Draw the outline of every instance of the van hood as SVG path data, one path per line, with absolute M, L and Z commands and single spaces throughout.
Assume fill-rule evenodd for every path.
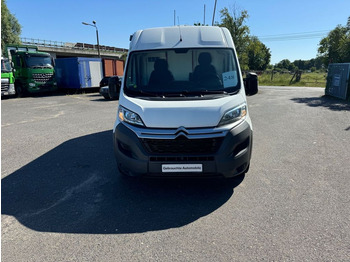
M 218 125 L 225 112 L 240 105 L 245 102 L 245 97 L 241 94 L 242 90 L 238 94 L 231 96 L 230 95 L 218 97 L 206 100 L 196 100 L 158 101 L 127 97 L 123 95 L 120 96 L 119 105 L 138 114 L 147 128 L 177 128 L 181 127 L 190 128 L 197 128 L 214 127 Z

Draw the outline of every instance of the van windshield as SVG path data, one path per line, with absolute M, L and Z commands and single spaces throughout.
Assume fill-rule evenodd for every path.
M 234 53 L 232 49 L 215 48 L 192 48 L 175 49 L 134 52 L 130 54 L 128 65 L 125 76 L 126 80 L 124 90 L 127 95 L 136 96 L 184 96 L 214 94 L 229 94 L 237 92 L 240 88 L 238 69 Z

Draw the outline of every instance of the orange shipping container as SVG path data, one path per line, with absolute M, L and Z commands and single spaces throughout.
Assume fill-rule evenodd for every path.
M 123 76 L 124 72 L 124 61 L 122 60 L 116 60 L 116 75 L 119 76 Z
M 123 60 L 107 59 L 103 59 L 103 64 L 104 76 L 108 77 L 111 76 L 123 76 L 124 72 L 124 62 Z

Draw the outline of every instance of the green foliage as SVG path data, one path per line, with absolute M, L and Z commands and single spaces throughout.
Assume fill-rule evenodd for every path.
M 4 53 L 5 46 L 8 44 L 19 44 L 21 43 L 19 35 L 20 35 L 21 31 L 21 26 L 15 16 L 11 14 L 7 7 L 6 2 L 5 0 L 1 0 L 1 44 L 2 50 Z
M 248 11 L 244 10 L 239 13 L 235 7 L 230 13 L 226 7 L 220 10 L 221 18 L 221 23 L 219 23 L 220 26 L 225 27 L 229 30 L 232 36 L 240 63 L 242 70 L 248 70 L 248 57 L 247 48 L 249 44 L 250 37 L 249 35 L 250 31 L 248 26 L 244 24 L 246 20 L 249 17 L 247 12 Z
M 270 49 L 265 46 L 257 37 L 251 37 L 247 48 L 248 58 L 248 66 L 250 70 L 259 70 L 257 71 L 265 70 L 269 64 L 271 56 Z
M 300 70 L 310 70 L 313 68 L 315 68 L 315 70 L 320 70 L 323 68 L 323 64 L 322 59 L 321 57 L 317 57 L 309 60 L 296 60 L 292 63 Z
M 276 64 L 275 65 L 275 69 L 280 67 L 281 71 L 291 71 L 293 72 L 297 70 L 306 71 L 314 70 L 314 71 L 318 70 L 322 70 L 324 68 L 323 66 L 322 59 L 321 57 L 317 57 L 309 60 L 295 60 L 295 61 L 291 63 L 288 59 L 285 59 Z
M 220 10 L 221 17 L 221 21 L 218 26 L 226 27 L 230 32 L 232 36 L 233 41 L 235 45 L 238 57 L 240 64 L 242 70 L 265 70 L 270 62 L 271 56 L 270 49 L 265 46 L 257 37 L 250 36 L 250 29 L 245 23 L 249 16 L 247 11 L 245 10 L 239 12 L 234 6 L 230 12 L 226 7 Z
M 320 56 L 323 60 L 324 65 L 327 67 L 329 63 L 341 63 L 350 62 L 350 18 L 349 16 L 346 27 L 339 25 L 333 30 L 329 33 L 327 37 L 323 38 L 320 42 L 318 52 Z
M 287 59 L 285 59 L 281 61 L 274 66 L 281 69 L 290 70 L 288 71 L 293 71 L 297 69 L 298 68 Z

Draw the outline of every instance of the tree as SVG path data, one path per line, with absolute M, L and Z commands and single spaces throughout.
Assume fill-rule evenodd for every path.
M 339 63 L 350 62 L 350 16 L 347 22 L 347 26 L 343 26 L 339 25 L 334 29 L 324 38 L 320 41 L 318 50 L 319 56 L 321 56 L 323 60 L 324 65 L 326 66 L 330 63 Z
M 317 57 L 309 60 L 295 60 L 293 63 L 297 69 L 298 68 L 300 70 L 312 70 L 313 67 L 315 70 L 319 70 L 322 69 L 322 65 L 323 65 L 321 57 Z
M 305 70 L 305 65 L 306 61 L 304 60 L 295 60 L 293 63 L 297 69 L 298 68 L 300 70 Z
M 288 70 L 292 69 L 293 67 L 290 66 L 292 65 L 290 61 L 291 60 L 285 59 L 282 60 L 278 63 L 275 65 L 275 67 L 283 69 Z
M 251 37 L 249 27 L 245 23 L 249 16 L 247 10 L 240 11 L 235 7 L 231 8 L 231 13 L 226 7 L 220 10 L 221 18 L 221 22 L 217 25 L 227 28 L 230 32 L 232 36 L 232 39 L 235 45 L 238 57 L 240 64 L 242 70 L 265 70 L 269 64 L 271 56 L 270 49 L 265 46 L 257 37 Z
M 248 66 L 250 70 L 265 70 L 269 64 L 271 56 L 270 49 L 265 46 L 257 37 L 251 37 L 247 48 L 248 60 Z
M 247 48 L 249 44 L 250 37 L 249 36 L 250 31 L 248 26 L 244 24 L 246 20 L 249 17 L 247 12 L 248 11 L 244 10 L 239 13 L 237 9 L 233 7 L 231 14 L 226 7 L 220 10 L 221 18 L 221 23 L 219 23 L 220 26 L 225 27 L 229 30 L 232 36 L 240 63 L 242 70 L 248 70 L 248 59 Z
M 6 52 L 4 50 L 6 45 L 9 44 L 19 44 L 21 43 L 19 35 L 20 35 L 21 31 L 21 26 L 15 16 L 11 14 L 7 7 L 6 2 L 5 0 L 1 0 L 1 44 L 2 52 Z

